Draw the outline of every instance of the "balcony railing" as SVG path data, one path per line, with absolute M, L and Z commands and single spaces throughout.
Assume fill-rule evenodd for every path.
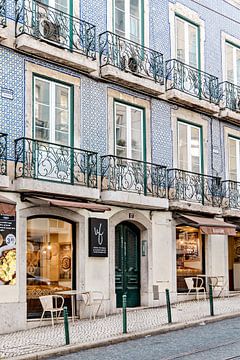
M 45 41 L 58 46 L 58 47 L 67 49 L 73 52 L 77 52 L 93 59 L 96 59 L 96 26 L 72 16 L 57 9 L 51 7 L 41 2 L 33 0 L 17 0 L 16 9 L 16 37 L 22 34 L 27 34 L 43 41 Z
M 0 27 L 5 27 L 6 25 L 6 0 L 0 0 Z
M 165 198 L 167 194 L 166 171 L 166 167 L 160 165 L 111 155 L 101 156 L 101 190 L 120 191 L 130 192 L 150 196 Z
M 222 193 L 221 178 L 201 174 L 182 170 L 178 169 L 168 169 L 168 196 L 169 200 L 185 201 L 199 203 L 203 205 L 207 205 L 217 207 L 221 206 Z
M 19 177 L 59 182 L 67 184 L 86 186 L 94 188 L 97 187 L 97 153 L 80 149 L 32 139 L 28 138 L 15 139 L 15 178 L 21 178 Z
M 240 112 L 240 86 L 235 85 L 232 83 L 226 81 L 219 84 L 219 95 L 221 107 L 223 109 L 229 109 L 233 111 Z
M 0 134 L 0 175 L 7 175 L 7 134 L 1 133 Z
M 222 182 L 222 206 L 223 208 L 234 209 L 240 209 L 240 182 L 229 180 L 227 180 Z
M 190 95 L 197 98 L 201 100 L 205 100 L 211 103 L 217 104 L 219 103 L 218 86 L 218 78 L 214 76 L 200 70 L 194 67 L 187 65 L 181 61 L 174 59 L 166 61 L 166 90 L 170 90 L 175 89 Z
M 151 79 L 159 83 L 163 83 L 164 77 L 163 55 L 158 52 L 143 46 L 135 42 L 126 39 L 113 33 L 109 32 L 105 32 L 99 35 L 99 41 L 100 67 L 104 67 L 106 65 L 111 65 L 123 71 L 129 72 L 138 76 Z

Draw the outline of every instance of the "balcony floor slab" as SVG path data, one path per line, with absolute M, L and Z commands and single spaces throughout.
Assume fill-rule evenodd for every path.
M 8 188 L 10 184 L 9 176 L 5 175 L 0 175 L 0 188 Z
M 167 100 L 180 104 L 186 105 L 191 108 L 200 110 L 206 112 L 204 113 L 213 114 L 218 114 L 219 112 L 219 106 L 202 99 L 202 100 L 178 90 L 174 89 L 167 91 L 165 97 Z
M 219 118 L 223 119 L 238 125 L 240 124 L 240 113 L 239 111 L 237 112 L 234 111 L 226 108 L 227 109 L 221 109 L 219 114 Z
M 65 195 L 82 198 L 89 200 L 99 200 L 99 190 L 96 188 L 92 188 L 79 185 L 74 185 L 63 183 L 54 182 L 43 180 L 38 180 L 26 178 L 19 178 L 14 180 L 15 190 L 21 192 L 36 192 L 36 191 L 41 193 L 61 195 Z
M 89 73 L 97 71 L 97 61 L 86 57 L 86 56 L 76 52 L 70 52 L 69 50 L 59 47 L 50 44 L 30 36 L 31 35 L 23 34 L 18 36 L 16 40 L 16 47 L 20 50 L 36 55 L 73 68 Z
M 7 39 L 8 35 L 9 35 L 8 32 L 9 32 L 7 27 L 0 27 L 0 42 L 6 39 Z
M 101 192 L 101 200 L 106 203 L 108 204 L 117 205 L 127 206 L 135 208 L 150 209 L 167 209 L 168 207 L 168 202 L 167 198 L 163 198 L 148 196 L 141 194 L 132 193 L 119 191 L 113 191 L 109 190 L 111 191 L 105 191 Z
M 216 207 L 209 205 L 205 205 L 198 203 L 190 202 L 186 201 L 170 200 L 169 203 L 169 208 L 170 210 L 187 211 L 203 213 L 219 215 L 222 215 L 222 208 L 216 206 Z
M 165 90 L 164 86 L 159 83 L 155 82 L 154 80 L 141 77 L 141 75 L 135 75 L 129 72 L 126 72 L 119 69 L 111 65 L 106 65 L 101 68 L 101 75 L 102 77 L 119 83 L 135 90 L 140 90 L 146 93 L 158 96 L 158 95 L 163 94 Z

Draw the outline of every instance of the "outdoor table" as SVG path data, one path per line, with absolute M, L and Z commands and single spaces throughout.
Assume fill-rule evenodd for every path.
M 64 296 L 64 295 L 67 296 L 67 295 L 71 296 L 71 300 L 72 314 L 72 320 L 74 323 L 75 315 L 76 317 L 75 310 L 75 306 L 76 302 L 75 300 L 77 295 L 81 295 L 83 292 L 84 294 L 84 292 L 77 290 L 67 290 L 65 291 L 61 291 L 54 293 L 56 294 Z
M 217 281 L 215 283 L 212 287 L 214 291 L 215 286 L 216 287 L 217 287 L 219 279 L 220 278 L 224 279 L 224 276 L 222 275 L 216 275 L 202 274 L 198 274 L 197 277 L 201 278 L 205 278 L 206 280 L 205 287 L 207 292 L 207 286 L 208 284 L 212 284 L 212 281 L 213 279 Z

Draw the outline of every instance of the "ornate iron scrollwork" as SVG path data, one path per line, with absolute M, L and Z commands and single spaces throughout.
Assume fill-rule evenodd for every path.
M 164 81 L 164 74 L 163 55 L 158 52 L 148 48 L 110 32 L 105 32 L 99 35 L 99 41 L 100 67 L 107 65 L 111 65 L 116 67 L 123 71 L 126 71 L 145 78 L 149 78 L 157 82 L 162 84 Z
M 97 153 L 71 147 L 56 144 L 43 141 L 26 138 L 22 138 L 15 140 L 15 178 L 22 177 L 47 180 L 64 183 L 74 184 L 91 187 L 97 187 Z
M 5 27 L 6 25 L 6 0 L 0 0 L 0 25 L 1 27 Z
M 160 165 L 142 161 L 110 155 L 101 157 L 101 183 L 102 191 L 107 190 L 130 192 L 163 198 L 165 198 L 167 193 L 166 171 L 166 167 Z
M 96 59 L 96 27 L 90 23 L 86 22 L 45 4 L 39 1 L 23 0 L 16 0 L 16 23 L 15 27 L 16 37 L 22 34 L 27 34 L 34 37 L 53 44 L 71 51 L 80 53 L 93 59 Z
M 236 112 L 240 112 L 240 86 L 238 86 L 232 83 L 226 81 L 219 84 L 219 91 L 220 105 L 221 109 L 226 109 L 226 108 Z
M 211 103 L 218 104 L 219 102 L 219 87 L 218 78 L 212 75 L 195 68 L 175 59 L 170 60 L 166 61 L 166 90 L 170 90 L 175 89 L 193 96 Z

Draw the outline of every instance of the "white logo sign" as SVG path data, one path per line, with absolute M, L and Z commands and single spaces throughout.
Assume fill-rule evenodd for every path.
M 104 231 L 103 232 L 101 228 L 102 228 L 102 223 L 100 223 L 99 226 L 99 228 L 94 227 L 94 232 L 97 237 L 97 240 L 100 247 L 103 243 L 104 237 L 103 239 Z

